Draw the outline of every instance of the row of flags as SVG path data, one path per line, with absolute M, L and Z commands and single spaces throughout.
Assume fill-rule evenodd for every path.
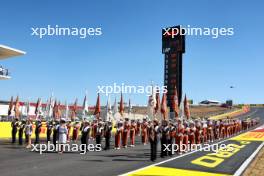
M 155 86 L 152 86 L 152 94 L 149 96 L 148 105 L 149 116 L 156 117 L 159 112 L 159 110 L 161 114 L 163 119 L 167 119 L 168 117 L 167 97 L 167 95 L 165 92 L 163 93 L 161 103 L 160 100 L 160 94 L 158 90 L 157 90 Z M 190 114 L 190 110 L 189 103 L 187 99 L 187 98 L 186 94 L 183 101 L 179 105 L 179 101 L 177 93 L 177 88 L 175 87 L 171 104 L 171 108 L 173 109 L 169 110 L 174 113 L 174 117 L 177 118 L 182 117 L 180 118 L 186 117 L 184 118 L 189 119 L 191 115 Z M 184 112 L 179 112 L 182 110 Z M 183 106 L 182 105 L 183 102 Z
M 78 104 L 78 100 L 77 98 L 73 104 L 70 109 L 67 101 L 63 106 L 60 101 L 54 100 L 53 93 L 46 104 L 45 108 L 43 108 L 41 98 L 37 99 L 35 111 L 34 113 L 37 119 L 44 117 L 51 119 L 51 118 L 58 119 L 62 117 L 73 120 L 77 118 Z M 167 94 L 163 93 L 161 102 L 160 99 L 160 94 L 153 85 L 152 87 L 152 93 L 149 97 L 148 104 L 148 114 L 152 117 L 156 117 L 159 112 L 161 113 L 163 119 L 168 119 Z M 171 110 L 169 111 L 174 112 L 174 118 L 184 117 L 188 120 L 190 117 L 190 110 L 188 101 L 186 95 L 184 96 L 183 106 L 177 102 L 179 102 L 177 92 L 176 86 L 173 95 Z M 111 120 L 112 116 L 118 113 L 123 117 L 124 117 L 125 106 L 124 105 L 123 94 L 121 93 L 119 105 L 115 97 L 113 108 L 111 105 L 110 96 L 108 96 L 106 107 L 106 120 Z M 8 112 L 8 116 L 14 115 L 17 118 L 19 118 L 22 114 L 27 116 L 28 116 L 30 107 L 29 101 L 24 104 L 21 115 L 20 108 L 20 104 L 18 95 L 14 103 L 13 96 L 12 95 L 9 105 Z M 101 114 L 101 109 L 100 94 L 98 93 L 93 115 L 97 118 L 99 118 Z M 86 118 L 89 112 L 89 108 L 87 98 L 87 93 L 86 93 L 83 101 L 82 110 L 82 118 Z M 132 106 L 129 98 L 128 107 L 128 115 L 132 113 Z M 64 113 L 62 113 L 62 109 L 64 109 Z

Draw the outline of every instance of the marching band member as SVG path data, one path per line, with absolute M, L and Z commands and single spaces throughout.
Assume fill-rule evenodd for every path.
M 71 120 L 68 120 L 66 126 L 68 131 L 67 138 L 67 142 L 70 142 L 70 132 L 72 127 L 71 122 Z
M 116 127 L 115 140 L 115 149 L 120 149 L 121 145 L 121 136 L 123 129 L 123 125 L 121 121 L 119 121 L 115 127 Z
M 148 124 L 146 118 L 144 118 L 141 126 L 141 134 L 142 138 L 142 142 L 145 146 L 147 143 L 147 128 Z
M 207 137 L 209 141 L 209 142 L 213 142 L 214 137 L 212 136 L 214 136 L 213 129 L 213 124 L 212 120 L 209 120 L 208 123 L 207 133 Z
M 149 138 L 151 150 L 151 161 L 155 161 L 157 157 L 157 145 L 158 141 L 159 127 L 158 121 L 159 120 L 155 119 L 154 120 L 150 127 Z
M 140 136 L 141 123 L 139 119 L 138 118 L 136 125 L 137 123 L 136 128 L 136 134 L 134 135 Z
M 57 153 L 62 154 L 64 152 L 63 149 L 64 148 L 63 145 L 66 144 L 67 140 L 67 136 L 68 132 L 66 125 L 66 120 L 63 118 L 61 118 L 59 127 L 58 128 L 58 142 L 60 146 L 59 148 L 59 152 Z
M 39 135 L 41 131 L 42 123 L 41 125 L 41 120 L 39 119 L 38 118 L 35 122 L 35 144 L 39 144 Z
M 23 138 L 24 128 L 26 123 L 25 119 L 24 121 L 23 119 L 19 125 L 19 145 L 22 145 L 23 143 Z
M 97 127 L 96 130 L 96 144 L 100 144 L 101 146 L 101 141 L 103 134 L 104 127 L 103 126 L 103 122 L 99 122 Z
M 127 118 L 125 118 L 124 127 L 124 129 L 122 135 L 122 144 L 124 148 L 127 148 L 127 144 L 129 132 L 130 127 L 129 123 L 129 119 Z
M 169 134 L 168 138 L 169 136 L 168 143 L 169 144 L 171 145 L 170 150 L 168 153 L 170 157 L 172 154 L 172 144 L 174 143 L 175 133 L 176 135 L 175 128 L 172 122 L 170 120 L 169 125 Z
M 202 123 L 202 141 L 203 143 L 207 143 L 207 127 L 208 129 L 207 123 L 208 122 L 204 121 Z
M 178 120 L 178 122 L 176 132 L 176 140 L 175 140 L 178 147 L 178 150 L 179 154 L 182 154 L 182 147 L 183 141 L 184 127 L 182 123 L 182 120 Z
M 92 135 L 91 136 L 93 140 L 95 139 L 96 135 L 96 134 L 98 123 L 96 119 L 94 119 L 92 126 Z
M 161 158 L 164 158 L 162 157 L 167 156 L 168 152 L 165 147 L 167 145 L 168 145 L 169 132 L 169 128 L 168 123 L 165 119 L 164 121 L 163 119 L 161 129 L 160 128 L 161 135 Z
M 193 121 L 190 121 L 190 126 L 189 139 L 191 147 L 195 144 L 195 136 L 196 128 Z
M 195 138 L 196 144 L 200 144 L 201 143 L 201 139 L 202 129 L 201 124 L 199 120 L 196 120 L 195 125 L 196 129 L 195 134 Z
M 85 144 L 87 146 L 88 144 L 90 132 L 90 123 L 88 121 L 84 121 L 83 124 L 82 132 L 81 135 L 82 133 L 81 138 L 81 144 Z M 82 150 L 84 150 L 84 145 L 82 145 Z
M 79 136 L 80 124 L 77 120 L 73 126 L 73 131 L 72 140 L 76 143 L 78 139 Z
M 18 118 L 16 118 L 12 121 L 11 125 L 12 129 L 12 143 L 14 144 L 16 141 L 17 127 L 18 129 L 19 123 Z
M 184 126 L 183 137 L 183 143 L 185 147 L 184 153 L 185 152 L 189 151 L 188 150 L 188 145 L 189 147 L 188 141 L 189 143 L 189 138 L 188 138 L 190 130 L 189 125 L 187 121 L 185 121 L 183 125 Z
M 25 133 L 27 141 L 27 145 L 26 148 L 31 148 L 31 140 L 32 130 L 33 132 L 32 124 L 31 120 L 28 119 L 25 126 Z
M 129 133 L 130 139 L 130 143 L 131 145 L 129 146 L 134 147 L 135 145 L 135 138 L 137 125 L 135 121 L 136 120 L 131 120 L 130 131 L 130 135 Z
M 46 124 L 47 130 L 46 136 L 47 142 L 51 141 L 52 128 L 53 126 L 52 121 L 48 121 Z
M 219 139 L 220 135 L 220 121 L 216 120 L 218 121 L 215 121 L 214 126 L 214 139 L 217 140 Z
M 106 122 L 106 123 L 104 127 L 104 131 L 105 143 L 105 148 L 103 149 L 108 150 L 110 149 L 110 144 L 112 129 L 112 123 L 113 122 L 110 121 Z
M 56 132 L 58 132 L 59 122 L 58 120 L 55 120 L 53 126 L 53 143 L 56 147 L 58 137 L 58 133 Z

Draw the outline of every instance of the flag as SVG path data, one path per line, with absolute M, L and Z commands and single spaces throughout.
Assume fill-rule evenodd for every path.
M 28 116 L 29 112 L 30 105 L 29 100 L 28 101 L 24 103 L 23 109 L 23 113 L 21 113 L 25 116 Z
M 122 117 L 124 114 L 124 108 L 123 99 L 123 95 L 121 91 L 120 105 L 119 108 L 119 112 Z
M 78 103 L 78 99 L 76 98 L 72 108 L 71 119 L 74 120 L 75 120 L 75 119 L 77 116 L 77 109 Z
M 148 104 L 148 109 L 147 107 L 148 111 L 148 116 L 152 118 L 153 117 L 155 113 L 156 101 L 156 89 L 152 84 L 152 91 L 150 97 L 149 95 Z
M 19 96 L 17 96 L 15 104 L 15 110 L 14 108 L 15 113 L 15 117 L 18 118 L 20 117 L 20 113 L 19 109 L 20 107 Z
M 167 97 L 166 93 L 163 93 L 161 105 L 161 112 L 163 115 L 164 121 L 166 119 L 167 115 Z
M 172 109 L 175 114 L 175 118 L 179 117 L 179 109 L 178 100 L 177 89 L 175 85 L 175 87 L 173 96 L 172 105 Z
M 156 93 L 156 104 L 154 110 L 155 110 L 155 114 L 157 114 L 159 110 L 160 106 L 160 95 L 158 90 Z
M 131 100 L 129 99 L 128 114 L 131 114 L 132 113 L 132 109 Z
M 106 108 L 106 119 L 107 121 L 110 120 L 110 117 L 112 113 L 112 109 L 111 105 L 110 96 L 108 96 L 108 98 Z
M 54 119 L 57 119 L 57 100 L 55 100 L 54 105 L 52 110 L 53 114 L 52 114 Z
M 13 96 L 11 96 L 11 99 L 9 105 L 8 112 L 8 116 L 11 116 L 13 109 L 13 102 L 14 104 L 13 100 Z
M 189 104 L 185 93 L 184 104 L 184 114 L 187 119 L 191 118 L 190 117 L 190 111 Z
M 61 118 L 62 115 L 61 110 L 61 104 L 59 100 L 57 107 L 57 118 Z
M 52 92 L 50 99 L 49 98 L 49 102 L 48 105 L 49 103 L 48 108 L 48 116 L 51 117 L 52 117 L 54 109 L 55 101 L 53 95 L 53 94 Z
M 89 111 L 88 106 L 87 95 L 85 95 L 83 103 L 83 110 L 82 115 L 83 113 L 83 119 L 87 113 L 88 114 Z
M 118 107 L 117 102 L 115 97 L 115 99 L 113 109 L 113 114 L 115 115 L 118 111 Z
M 94 115 L 96 115 L 97 116 L 98 114 L 98 118 L 99 118 L 101 110 L 100 105 L 100 96 L 98 92 L 97 99 L 95 108 Z
M 35 111 L 36 118 L 39 118 L 39 114 L 40 116 L 42 112 L 42 103 L 41 98 L 38 98 L 36 106 Z
M 64 115 L 66 120 L 68 120 L 69 112 L 69 107 L 67 101 L 65 103 L 65 115 Z

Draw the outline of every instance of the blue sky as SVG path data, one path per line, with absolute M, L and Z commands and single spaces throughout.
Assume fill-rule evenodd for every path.
M 179 25 L 190 25 L 194 27 L 234 27 L 234 36 L 223 36 L 213 40 L 211 36 L 186 36 L 186 52 L 183 56 L 184 60 L 183 77 L 184 90 L 190 98 L 196 102 L 206 99 L 214 99 L 224 101 L 231 98 L 237 103 L 264 103 L 263 98 L 264 83 L 263 78 L 264 73 L 263 46 L 263 19 L 264 15 L 263 8 L 264 3 L 260 1 L 232 1 L 226 0 L 213 2 L 208 0 L 199 1 L 157 0 L 120 0 L 92 1 L 88 0 L 56 1 L 49 0 L 36 2 L 32 0 L 25 1 L 11 0 L 1 2 L 0 11 L 1 24 L 0 33 L 0 43 L 23 50 L 27 52 L 25 56 L 4 60 L 0 64 L 10 69 L 13 76 L 11 80 L 0 82 L 1 99 L 10 99 L 10 96 L 19 94 L 21 98 L 25 100 L 29 98 L 34 101 L 39 97 L 47 99 L 53 90 L 55 96 L 62 101 L 73 102 L 76 97 L 82 101 L 85 90 L 88 90 L 89 105 L 95 104 L 97 85 L 111 85 L 115 82 L 119 84 L 124 83 L 128 85 L 148 85 L 152 81 L 163 86 L 163 71 L 164 57 L 161 53 L 161 29 L 168 26 Z M 48 37 L 41 39 L 31 35 L 31 27 L 45 27 L 49 25 L 58 25 L 62 27 L 101 27 L 103 34 L 99 36 L 82 39 L 75 37 Z M 132 99 L 132 103 L 139 104 L 146 104 L 148 98 L 144 95 L 124 95 L 125 100 Z M 102 104 L 106 103 L 106 97 L 102 95 Z M 112 102 L 115 96 L 119 99 L 119 95 L 111 95 Z M 230 90 L 230 84 L 236 87 Z

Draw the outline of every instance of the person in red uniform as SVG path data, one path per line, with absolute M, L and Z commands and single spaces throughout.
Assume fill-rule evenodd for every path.
M 135 137 L 136 133 L 137 125 L 135 121 L 136 120 L 131 120 L 130 131 L 130 136 L 129 134 L 130 138 L 130 146 L 133 147 L 135 146 Z
M 195 142 L 195 135 L 196 129 L 195 125 L 193 121 L 191 121 L 190 124 L 190 128 L 189 137 L 190 145 L 191 149 L 193 149 Z
M 141 123 L 140 120 L 137 120 L 136 125 L 136 134 L 134 135 L 140 136 Z
M 96 135 L 98 124 L 97 120 L 94 120 L 92 126 L 92 139 L 94 140 L 96 137 Z
M 129 120 L 130 119 L 126 118 L 125 117 L 124 128 L 122 135 L 122 146 L 125 148 L 127 148 L 128 137 L 130 128 L 129 121 Z
M 207 143 L 207 122 L 204 120 L 203 119 L 202 126 L 202 137 L 203 141 L 201 142 L 206 143 Z
M 201 142 L 201 137 L 202 129 L 201 122 L 198 120 L 196 120 L 195 125 L 196 129 L 195 134 L 195 138 L 196 144 L 200 144 Z
M 73 127 L 73 131 L 72 140 L 76 143 L 78 139 L 80 126 L 80 124 L 77 120 L 77 123 L 76 121 Z
M 219 139 L 221 139 L 225 138 L 226 134 L 225 127 L 225 122 L 222 120 L 220 120 L 220 125 L 219 129 L 220 127 L 220 132 Z
M 70 132 L 72 125 L 71 126 L 71 122 L 72 121 L 68 120 L 66 126 L 68 131 L 67 136 L 67 142 L 70 142 Z
M 176 131 L 174 124 L 173 125 L 172 121 L 169 121 L 169 135 L 168 144 L 171 145 L 170 150 L 168 153 L 169 156 L 172 156 L 172 150 L 173 150 L 172 146 L 174 143 L 174 142 Z
M 147 132 L 147 128 L 148 124 L 146 118 L 144 118 L 141 126 L 141 134 L 142 138 L 142 142 L 145 146 L 147 143 L 147 137 L 148 139 Z
M 213 142 L 214 136 L 214 132 L 213 134 L 214 129 L 213 128 L 213 124 L 212 120 L 208 120 L 208 125 L 207 123 L 208 126 L 207 131 L 207 135 L 209 142 Z
M 183 145 L 184 143 L 183 147 L 184 145 L 183 151 L 186 152 L 188 151 L 189 143 L 189 138 L 188 138 L 190 130 L 189 125 L 187 121 L 184 121 L 184 125 L 183 123 L 184 127 L 183 140 Z
M 219 139 L 220 135 L 220 120 L 219 122 L 218 120 L 214 122 L 214 139 L 217 140 Z
M 175 141 L 176 141 L 178 152 L 180 155 L 182 154 L 183 142 L 184 126 L 185 125 L 183 125 L 181 120 L 178 120 L 178 123 L 176 131 L 176 137 Z
M 123 124 L 120 120 L 119 123 L 118 121 L 115 127 L 116 128 L 115 137 L 115 149 L 120 149 L 121 145 L 121 135 L 123 131 Z

